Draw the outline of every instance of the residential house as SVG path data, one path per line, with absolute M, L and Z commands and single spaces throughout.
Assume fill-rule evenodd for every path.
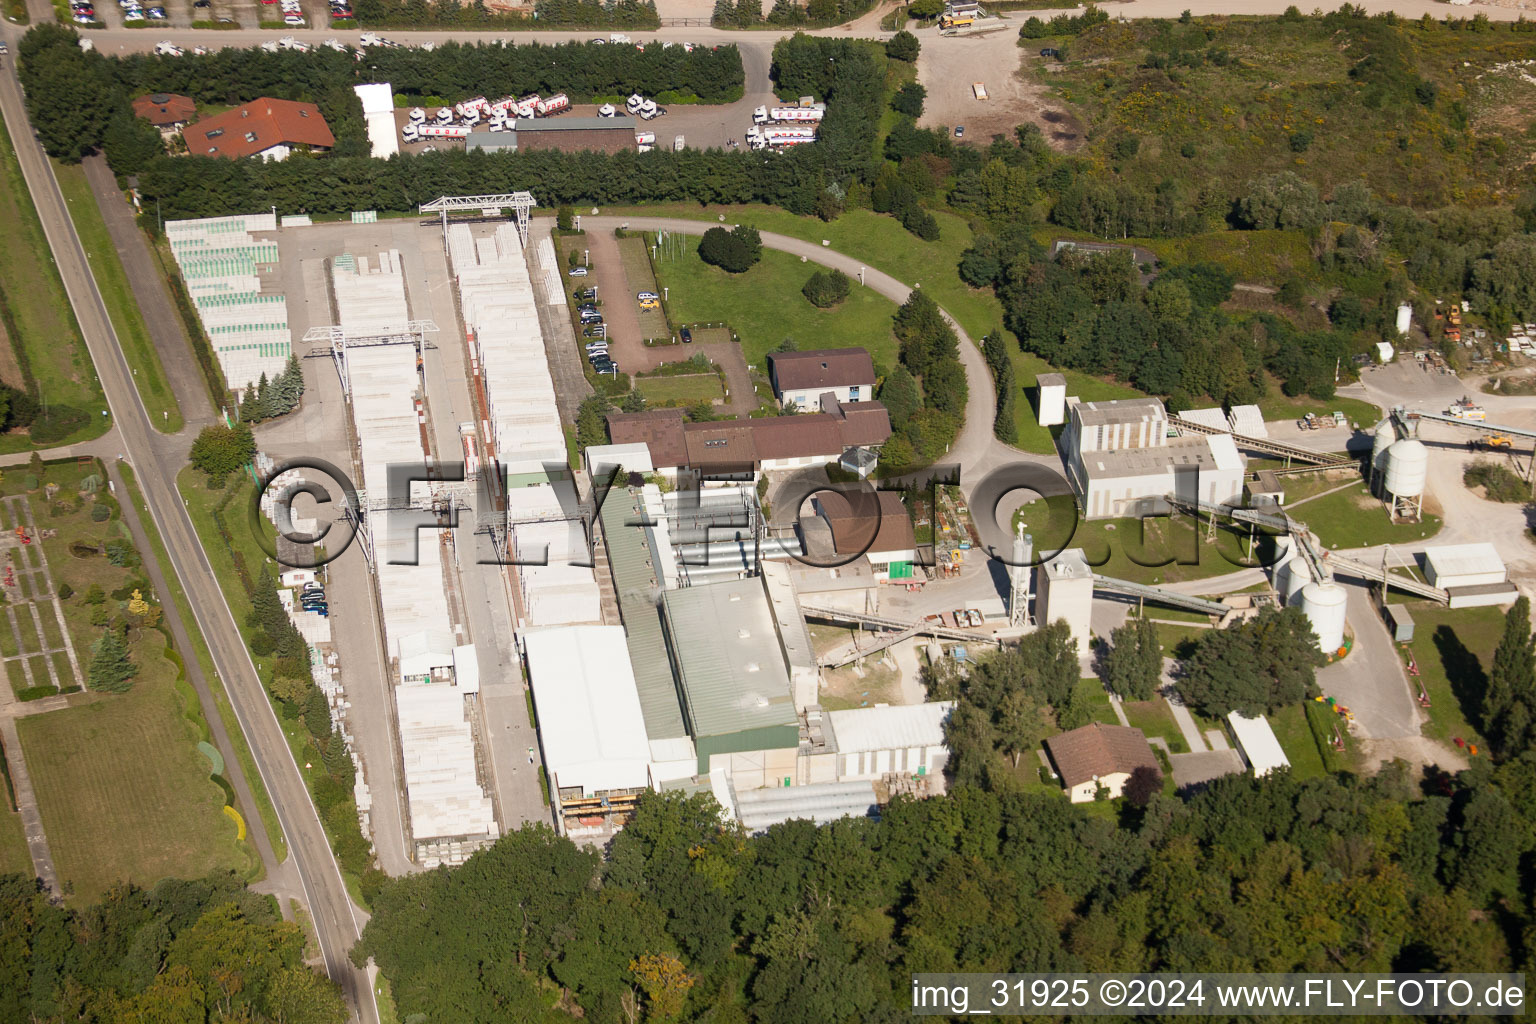
M 1160 771 L 1160 767 L 1142 731 L 1136 728 L 1093 723 L 1046 739 L 1044 745 L 1073 803 L 1095 801 L 1099 786 L 1105 787 L 1110 798 L 1121 797 L 1125 783 L 1138 767 L 1149 767 Z
M 335 147 L 335 138 L 315 104 L 263 97 L 185 128 L 182 133 L 190 154 L 238 159 L 255 156 L 265 160 L 283 160 L 298 148 L 321 151 Z
M 784 405 L 793 405 L 803 411 L 818 408 L 823 395 L 831 393 L 839 404 L 848 404 L 872 400 L 874 396 L 875 376 L 872 360 L 867 350 L 860 347 L 792 352 L 768 354 L 768 373 L 777 399 Z

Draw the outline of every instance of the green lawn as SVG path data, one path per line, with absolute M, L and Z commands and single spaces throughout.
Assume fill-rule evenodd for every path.
M 1189 747 L 1175 721 L 1166 701 L 1158 697 L 1148 701 L 1124 701 L 1122 707 L 1131 726 L 1138 728 L 1148 737 L 1161 737 L 1167 742 L 1172 753 L 1185 753 L 1189 751 Z
M 1109 725 L 1118 725 L 1119 721 L 1113 710 L 1110 698 L 1101 681 L 1096 678 L 1086 678 L 1079 681 L 1075 696 L 1074 702 L 1086 701 L 1086 705 L 1091 709 L 1090 720 Z
M 162 656 L 151 658 L 139 651 L 140 673 L 130 693 L 107 695 L 75 707 L 21 719 L 17 723 L 53 857 L 61 879 L 78 902 L 92 902 L 114 883 L 125 879 L 147 886 L 167 876 L 196 877 L 218 869 L 250 870 L 253 857 L 238 844 L 234 823 L 223 814 L 223 790 L 209 777 L 208 764 L 197 751 L 198 729 L 187 719 L 191 688 L 175 685 L 176 667 Z
M 1301 779 L 1316 777 L 1327 774 L 1327 768 L 1313 732 L 1308 722 L 1305 704 L 1286 705 L 1267 719 L 1290 764 L 1292 774 Z
M 1346 549 L 1393 543 L 1406 543 L 1434 536 L 1442 526 L 1439 517 L 1426 513 L 1422 523 L 1394 523 L 1390 521 L 1384 504 L 1373 496 L 1363 481 L 1353 487 L 1335 492 L 1310 501 L 1297 510 L 1296 517 L 1310 526 L 1324 545 L 1330 548 Z
M 75 409 L 87 417 L 78 430 L 49 445 L 74 443 L 98 436 L 109 427 L 108 418 L 100 415 L 105 403 L 92 365 L 6 130 L 0 124 L 0 318 L 13 351 L 0 358 L 0 379 L 16 387 L 26 384 L 19 366 L 29 367 L 42 401 Z M 0 453 L 23 452 L 34 445 L 26 435 L 0 436 Z
M 256 802 L 276 859 L 281 863 L 287 856 L 285 836 L 242 729 L 194 616 L 189 601 L 170 561 L 159 531 L 145 509 L 146 505 L 131 467 L 121 462 L 119 469 L 129 492 L 126 498 L 140 514 L 140 522 L 149 538 L 156 558 L 195 649 L 195 653 L 248 785 Z
M 1409 648 L 1431 702 L 1422 734 L 1450 745 L 1457 738 L 1480 745 L 1483 741 L 1472 723 L 1477 722 L 1488 671 L 1504 627 L 1505 613 L 1496 607 L 1451 609 L 1422 601 L 1408 606 L 1415 623 L 1415 637 Z
M 54 171 L 112 322 L 114 330 L 133 374 L 138 392 L 153 425 L 164 433 L 175 433 L 182 428 L 182 416 L 102 215 L 81 165 L 67 165 L 54 160 Z
M 1165 623 L 1155 623 L 1160 648 L 1165 657 L 1177 658 L 1180 647 L 1186 643 L 1197 641 L 1209 632 L 1209 628 L 1203 628 L 1193 625 L 1172 625 Z
M 690 405 L 699 401 L 718 401 L 723 397 L 719 377 L 714 374 L 690 374 L 658 377 L 633 377 L 633 384 L 644 396 L 649 405 Z
M 1061 495 L 1029 502 L 1016 510 L 1012 523 L 1023 526 L 1033 537 L 1035 551 L 1048 554 L 1066 548 L 1081 548 L 1095 573 L 1142 584 L 1158 584 L 1201 579 L 1236 572 L 1244 568 L 1242 556 L 1246 548 L 1246 534 L 1219 525 L 1216 544 L 1205 543 L 1205 526 L 1197 527 L 1189 516 L 1079 520 L 1072 495 Z
M 605 208 L 602 213 L 613 216 L 672 217 L 716 221 L 723 216 L 727 226 L 741 222 L 762 230 L 818 243 L 828 240 L 829 248 L 863 261 L 909 285 L 923 287 L 977 340 L 1001 322 L 1003 308 L 990 289 L 973 289 L 960 280 L 957 269 L 961 255 L 971 244 L 972 234 L 965 219 L 942 210 L 932 211 L 940 227 L 940 239 L 926 243 L 900 226 L 892 217 L 865 210 L 851 210 L 830 223 L 762 205 L 696 205 L 687 203 Z M 794 286 L 797 293 L 804 278 Z
M 642 339 L 661 338 L 670 338 L 671 333 L 664 310 L 660 307 L 649 310 L 639 309 L 636 294 L 645 290 L 660 295 L 661 290 L 653 274 L 647 250 L 648 241 L 639 235 L 617 239 L 626 279 L 630 287 L 630 294 L 623 296 L 604 296 L 604 302 L 624 302 L 635 303 Z
M 1271 378 L 1268 396 L 1258 403 L 1264 420 L 1297 420 L 1309 413 L 1331 417 L 1334 411 L 1342 412 L 1350 422 L 1362 430 L 1370 431 L 1385 415 L 1375 405 L 1358 399 L 1339 397 L 1327 400 L 1317 400 L 1308 396 L 1288 397 L 1281 392 L 1278 383 Z M 1325 441 L 1334 441 L 1341 451 L 1351 434 L 1347 429 L 1335 427 L 1329 430 L 1310 433 L 1309 437 Z
M 698 323 L 729 322 L 739 337 L 747 364 L 763 368 L 765 355 L 791 337 L 799 349 L 865 347 L 877 365 L 889 369 L 896 364 L 897 345 L 891 327 L 895 304 L 856 283 L 848 299 L 832 310 L 820 310 L 800 294 L 805 281 L 817 268 L 785 253 L 764 249 L 762 260 L 744 274 L 734 275 L 703 263 L 697 255 L 697 237 L 678 238 L 679 254 L 657 262 L 659 282 L 669 290 L 668 310 L 676 327 Z

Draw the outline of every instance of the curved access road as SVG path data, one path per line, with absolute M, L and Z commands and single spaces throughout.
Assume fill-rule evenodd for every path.
M 352 967 L 347 954 L 358 938 L 367 915 L 353 905 L 302 775 L 174 482 L 176 474 L 185 463 L 185 439 L 158 436 L 142 403 L 49 162 L 30 128 L 19 83 L 12 67 L 0 68 L 0 106 L 20 165 L 111 412 L 118 446 L 106 450 L 103 439 L 75 450 L 95 449 L 107 461 L 121 457 L 134 468 L 150 515 L 180 579 L 286 835 L 294 870 L 311 914 L 328 974 L 339 984 L 356 1017 L 366 1024 L 377 1024 L 378 1014 L 368 973 Z M 262 822 L 248 804 L 247 824 L 255 830 Z M 209 716 L 210 727 L 220 726 L 217 714 Z M 270 866 L 271 847 L 261 851 Z
M 991 373 L 978 346 L 952 316 L 941 308 L 943 315 L 960 339 L 960 357 L 969 385 L 964 423 L 945 461 L 962 466 L 962 486 L 966 494 L 989 471 L 1001 465 L 1022 460 L 1056 462 L 1055 457 L 1032 456 L 997 441 L 992 432 L 996 409 L 995 388 Z M 890 275 L 829 247 L 771 232 L 760 232 L 763 245 L 844 273 L 897 304 L 905 303 L 913 289 Z M 673 218 L 583 216 L 584 229 L 608 231 L 627 225 L 632 230 L 673 232 L 697 236 L 717 225 L 707 221 Z

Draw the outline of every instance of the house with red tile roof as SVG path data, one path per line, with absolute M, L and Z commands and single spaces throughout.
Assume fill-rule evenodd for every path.
M 321 152 L 335 146 L 335 138 L 315 104 L 264 97 L 188 126 L 182 132 L 189 154 L 237 159 L 254 156 L 267 160 L 283 160 L 297 148 Z

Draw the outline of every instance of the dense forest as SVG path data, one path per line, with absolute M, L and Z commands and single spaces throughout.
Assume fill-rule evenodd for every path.
M 299 925 L 281 920 L 273 898 L 252 893 L 232 874 L 191 881 L 167 879 L 147 890 L 125 885 L 112 890 L 97 904 L 69 910 L 50 902 L 34 880 L 0 875 L 0 1020 L 38 1024 L 199 1024 L 240 1020 L 252 1024 L 343 1024 L 348 1018 L 339 988 L 305 964 L 305 936 Z
M 1011 756 L 1035 737 L 1083 722 L 1085 709 L 1074 705 L 1077 665 L 1063 626 L 1042 630 L 977 666 L 968 679 L 930 679 L 936 694 L 961 701 L 949 740 L 960 756 L 958 784 L 947 796 L 925 800 L 897 798 L 875 819 L 787 823 L 751 837 L 722 822 L 710 798 L 650 794 L 603 858 L 533 825 L 510 834 L 462 867 L 388 882 L 353 958 L 373 958 L 393 984 L 401 1015 L 454 1021 L 567 1020 L 577 1008 L 589 1021 L 686 1020 L 808 1024 L 906 1019 L 909 974 L 921 971 L 1494 971 L 1527 969 L 1533 948 L 1530 855 L 1536 848 L 1536 756 L 1528 723 L 1536 692 L 1528 605 L 1516 607 L 1474 715 L 1522 723 L 1502 732 L 1499 756 L 1455 777 L 1394 762 L 1369 779 L 1344 772 L 1299 782 L 1289 774 L 1225 776 L 1195 795 L 1168 796 L 1158 783 L 1117 802 L 1074 806 Z M 1253 681 L 1258 703 L 1295 700 L 1310 683 L 1309 629 L 1278 616 L 1269 624 L 1213 638 L 1208 656 L 1276 657 L 1276 672 Z

